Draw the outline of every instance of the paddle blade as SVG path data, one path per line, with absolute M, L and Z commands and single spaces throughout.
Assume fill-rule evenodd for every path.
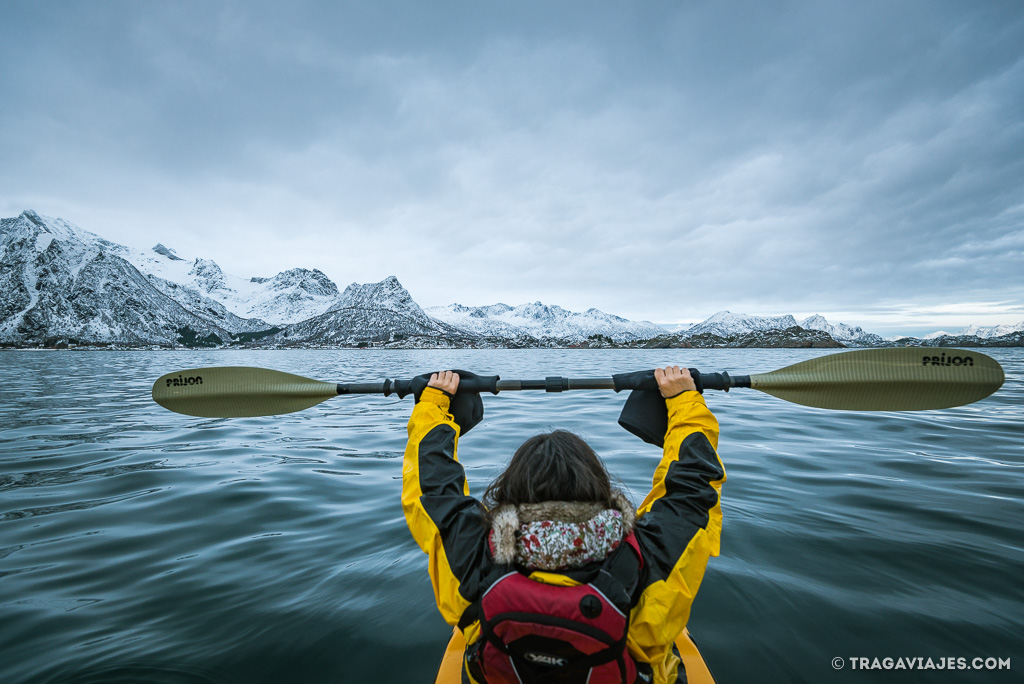
M 203 417 L 249 417 L 282 414 L 309 408 L 337 394 L 337 384 L 318 381 L 279 371 L 245 367 L 210 367 L 185 370 L 163 375 L 153 385 L 152 396 L 156 402 L 169 410 L 188 415 Z
M 751 387 L 788 401 L 817 408 L 870 411 L 908 411 L 947 408 L 967 404 L 987 397 L 1002 385 L 1005 376 L 1001 367 L 994 359 L 978 352 L 955 349 L 887 348 L 852 351 L 815 358 L 772 372 L 751 376 Z

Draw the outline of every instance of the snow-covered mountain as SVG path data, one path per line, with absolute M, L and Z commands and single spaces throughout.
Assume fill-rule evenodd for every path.
M 958 332 L 950 332 L 942 330 L 927 334 L 919 338 L 910 338 L 902 336 L 887 338 L 897 344 L 920 344 L 926 346 L 937 346 L 942 347 L 959 346 L 963 347 L 984 346 L 1004 347 L 1013 346 L 1021 346 L 1021 342 L 1024 338 L 1024 322 L 1014 324 L 1007 324 L 992 326 L 986 326 L 970 325 Z
M 984 339 L 999 337 L 1017 332 L 1024 332 L 1024 321 L 1016 324 L 1009 324 L 985 327 L 973 325 L 970 325 L 956 335 L 965 336 L 973 336 Z
M 860 326 L 852 327 L 842 323 L 837 324 L 833 324 L 828 321 L 823 316 L 816 314 L 805 319 L 798 323 L 799 326 L 810 330 L 820 330 L 829 333 L 834 339 L 841 340 L 851 340 L 866 334 Z
M 765 330 L 784 330 L 798 325 L 796 319 L 791 315 L 769 317 L 743 314 L 737 314 L 727 311 L 721 311 L 680 333 L 688 337 L 703 334 L 709 334 L 725 337 Z
M 217 302 L 233 315 L 245 319 L 258 319 L 272 325 L 282 325 L 298 322 L 325 312 L 334 305 L 339 295 L 338 287 L 323 272 L 301 268 L 290 269 L 274 276 L 245 278 L 227 274 L 212 260 L 200 258 L 192 260 L 183 259 L 174 250 L 159 244 L 146 252 L 110 243 L 116 252 L 150 277 L 177 285 L 172 291 L 193 301 L 203 297 Z
M 320 345 L 343 344 L 350 345 L 362 342 L 386 342 L 417 337 L 439 338 L 446 343 L 455 344 L 471 342 L 477 336 L 427 316 L 395 277 L 391 276 L 380 282 L 371 284 L 353 283 L 346 288 L 333 308 L 327 312 L 287 327 L 283 331 L 264 339 L 266 344 L 309 344 Z
M 456 303 L 445 306 L 428 307 L 425 312 L 435 319 L 484 337 L 495 337 L 508 339 L 531 340 L 537 339 L 537 335 L 523 326 L 512 324 L 501 319 L 502 315 L 512 311 L 513 307 L 501 303 L 483 307 L 469 307 Z
M 847 344 L 860 345 L 871 345 L 883 343 L 882 337 L 866 332 L 859 326 L 850 326 L 842 323 L 832 324 L 822 316 L 817 314 L 798 321 L 793 315 L 771 316 L 759 316 L 733 313 L 728 311 L 722 311 L 695 325 L 681 332 L 681 336 L 690 337 L 703 334 L 708 334 L 724 337 L 749 334 L 753 332 L 775 330 L 784 330 L 794 327 L 825 332 L 834 339 Z
M 808 330 L 819 330 L 827 333 L 835 340 L 855 346 L 875 346 L 884 344 L 884 339 L 878 335 L 866 332 L 859 326 L 850 326 L 843 323 L 832 324 L 822 316 L 816 314 L 799 322 L 799 326 Z
M 181 305 L 186 309 L 214 322 L 226 329 L 235 332 L 254 332 L 267 329 L 272 326 L 261 319 L 240 317 L 227 309 L 221 302 L 208 296 L 202 295 L 198 290 L 151 275 L 147 277 L 151 284 L 164 294 Z
M 540 339 L 551 338 L 576 342 L 582 341 L 593 335 L 602 335 L 618 342 L 649 339 L 665 332 L 661 327 L 647 321 L 635 322 L 592 308 L 584 312 L 572 312 L 555 305 L 544 305 L 540 301 L 513 307 L 503 304 L 478 307 L 469 307 L 458 304 L 425 309 L 429 315 L 450 325 L 485 336 L 496 337 L 514 337 L 527 336 Z
M 119 246 L 61 220 L 43 217 L 30 210 L 16 217 L 0 219 L 0 341 L 8 343 L 39 343 L 51 338 L 66 338 L 91 342 L 119 342 L 129 344 L 159 344 L 175 342 L 185 329 L 200 337 L 213 336 L 227 340 L 231 332 L 222 326 L 216 315 L 204 316 L 188 309 L 160 289 L 133 265 L 119 255 Z
M 268 278 L 242 278 L 225 273 L 210 259 L 184 259 L 162 243 L 145 251 L 114 243 L 61 219 L 43 216 L 30 210 L 14 218 L 3 219 L 0 238 L 2 267 L 0 278 L 0 342 L 25 343 L 65 337 L 81 341 L 135 344 L 166 344 L 178 341 L 178 329 L 187 328 L 201 337 L 212 334 L 227 341 L 229 333 L 249 333 L 300 321 L 325 312 L 339 301 L 338 287 L 321 271 L 299 268 L 288 270 Z

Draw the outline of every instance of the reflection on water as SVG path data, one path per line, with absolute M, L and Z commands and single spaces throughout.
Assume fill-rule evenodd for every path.
M 510 378 L 596 377 L 672 363 L 737 373 L 766 372 L 823 352 L 807 350 L 635 350 L 357 351 L 311 352 L 0 352 L 0 542 L 0 681 L 88 682 L 431 681 L 449 631 L 434 607 L 424 558 L 408 535 L 398 499 L 409 400 L 364 396 L 341 397 L 299 413 L 265 419 L 199 419 L 172 414 L 151 403 L 152 380 L 176 368 L 210 365 L 258 365 L 331 381 L 373 381 L 455 366 Z M 722 555 L 712 561 L 689 623 L 720 682 L 854 680 L 856 676 L 832 669 L 833 656 L 1023 656 L 1024 605 L 1018 576 L 1024 560 L 1023 350 L 993 350 L 1008 374 L 1002 391 L 979 403 L 955 409 L 907 414 L 832 412 L 796 406 L 754 391 L 708 394 L 722 427 L 720 451 L 727 467 Z M 485 396 L 486 418 L 459 446 L 472 488 L 479 493 L 526 437 L 556 427 L 574 430 L 590 441 L 637 502 L 645 494 L 659 453 L 616 426 L 624 396 L 608 392 L 522 393 Z M 955 680 L 1010 681 L 1009 672 L 958 672 Z

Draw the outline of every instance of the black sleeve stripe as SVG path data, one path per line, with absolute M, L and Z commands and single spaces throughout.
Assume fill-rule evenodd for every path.
M 638 520 L 636 533 L 647 563 L 647 584 L 666 579 L 696 533 L 708 525 L 710 511 L 718 501 L 718 493 L 710 483 L 724 478 L 724 474 L 713 447 L 703 433 L 697 432 L 688 436 L 680 446 L 678 461 L 670 464 L 665 480 L 666 493 L 652 505 L 651 509 Z
M 454 458 L 455 432 L 450 425 L 439 425 L 431 430 L 419 443 L 419 465 L 421 501 L 424 510 L 438 529 L 449 566 L 459 582 L 459 593 L 469 602 L 479 599 L 481 580 L 486 571 L 485 537 L 486 533 L 483 507 L 477 500 L 463 493 L 464 469 Z
M 421 493 L 425 496 L 462 495 L 465 475 L 462 465 L 455 460 L 455 431 L 450 425 L 442 424 L 430 430 L 419 442 L 419 469 Z
M 715 450 L 703 433 L 697 432 L 688 436 L 680 446 L 678 460 L 670 465 L 665 482 L 667 497 L 684 504 L 690 508 L 692 514 L 690 519 L 701 528 L 707 525 L 709 511 L 718 501 L 718 492 L 711 486 L 711 482 L 724 478 L 724 472 L 719 463 Z

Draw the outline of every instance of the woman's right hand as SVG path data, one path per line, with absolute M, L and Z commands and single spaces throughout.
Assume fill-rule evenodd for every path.
M 687 391 L 696 391 L 696 386 L 687 368 L 680 369 L 678 366 L 668 366 L 663 369 L 659 368 L 654 370 L 654 375 L 659 387 L 659 390 L 663 398 L 670 398 Z
M 450 395 L 455 396 L 460 379 L 458 374 L 450 370 L 432 374 L 427 386 L 436 388 Z

